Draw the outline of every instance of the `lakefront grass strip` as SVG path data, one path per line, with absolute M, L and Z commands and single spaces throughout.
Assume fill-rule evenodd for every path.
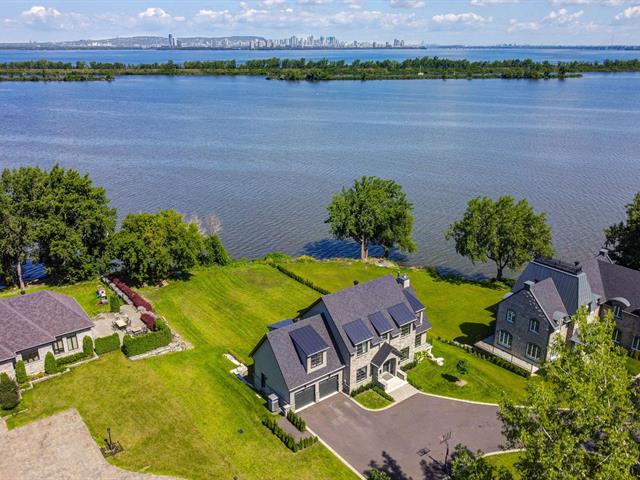
M 194 349 L 135 362 L 128 361 L 120 352 L 110 353 L 67 374 L 44 383 L 25 393 L 24 402 L 27 412 L 7 419 L 11 428 L 71 407 L 78 409 L 95 440 L 102 445 L 107 426 L 111 427 L 114 439 L 123 445 L 124 451 L 112 459 L 115 464 L 124 468 L 197 479 L 260 478 L 296 479 L 355 478 L 354 474 L 322 445 L 314 445 L 294 454 L 261 424 L 265 414 L 264 401 L 228 371 L 234 366 L 222 356 L 226 351 L 248 364 L 251 349 L 265 332 L 267 324 L 296 315 L 298 309 L 313 302 L 319 294 L 294 281 L 267 265 L 251 264 L 243 266 L 196 270 L 188 281 L 172 281 L 167 287 L 143 289 L 140 293 L 153 302 L 154 308 L 171 322 L 171 326 L 194 345 Z

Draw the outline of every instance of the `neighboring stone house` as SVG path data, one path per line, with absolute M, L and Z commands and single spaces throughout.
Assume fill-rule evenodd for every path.
M 400 365 L 412 361 L 416 352 L 431 349 L 425 334 L 431 327 L 422 304 L 411 287 L 409 277 L 395 277 L 388 275 L 320 298 L 305 311 L 298 320 L 279 322 L 270 326 L 270 330 L 251 353 L 254 361 L 253 380 L 255 388 L 267 395 L 276 394 L 281 404 L 288 405 L 297 410 L 323 399 L 341 390 L 347 393 L 367 383 L 374 382 L 389 390 L 404 384 L 407 378 L 400 369 Z
M 562 341 L 571 342 L 578 340 L 571 317 L 581 308 L 586 308 L 592 321 L 609 309 L 613 310 L 617 328 L 613 334 L 615 340 L 626 348 L 640 351 L 640 272 L 614 264 L 609 257 L 606 250 L 602 250 L 597 256 L 584 263 L 567 263 L 553 259 L 536 259 L 528 264 L 511 290 L 498 305 L 496 323 L 494 335 L 477 345 L 528 370 L 535 371 L 540 362 L 551 359 L 551 347 L 556 337 L 560 337 Z
M 21 296 L 0 299 L 0 372 L 5 372 L 14 378 L 16 361 L 24 360 L 28 375 L 44 371 L 44 360 L 47 353 L 52 352 L 55 357 L 61 357 L 82 351 L 82 343 L 85 336 L 90 336 L 93 323 L 75 299 L 53 292 L 45 290 Z

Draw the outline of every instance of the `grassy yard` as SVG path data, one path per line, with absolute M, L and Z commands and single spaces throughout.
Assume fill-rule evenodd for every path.
M 462 399 L 486 402 L 497 403 L 503 394 L 516 401 L 523 401 L 525 397 L 525 387 L 527 379 L 473 355 L 458 347 L 446 344 L 437 340 L 433 340 L 433 354 L 437 357 L 444 357 L 444 365 L 440 367 L 427 359 L 409 371 L 408 377 L 413 384 L 425 392 Z M 468 360 L 469 372 L 462 376 L 456 369 L 456 365 L 459 360 Z M 466 385 L 460 386 L 455 383 L 459 379 L 466 381 Z
M 491 334 L 493 330 L 494 314 L 494 307 L 507 291 L 507 287 L 444 279 L 425 269 L 401 269 L 410 276 L 411 283 L 421 301 L 426 305 L 428 316 L 433 327 L 428 336 L 437 336 L 466 343 L 472 343 Z M 353 285 L 353 281 L 357 279 L 360 283 L 388 274 L 396 275 L 399 270 L 381 267 L 356 261 L 341 260 L 328 262 L 315 261 L 287 263 L 285 267 L 297 274 L 312 281 L 317 285 L 330 291 L 336 291 Z
M 98 305 L 96 296 L 97 292 L 97 286 L 103 284 L 97 279 L 71 285 L 61 286 L 52 286 L 45 284 L 38 284 L 26 287 L 27 294 L 46 289 L 70 296 L 75 298 L 89 316 L 92 317 L 100 313 L 107 312 L 110 310 L 109 305 Z M 19 289 L 13 288 L 12 289 L 0 290 L 0 298 L 20 295 Z
M 182 335 L 196 347 L 192 350 L 131 363 L 117 352 L 75 369 L 70 373 L 38 385 L 24 396 L 28 412 L 8 419 L 11 428 L 70 407 L 78 409 L 97 442 L 101 444 L 107 427 L 111 427 L 115 439 L 121 442 L 126 450 L 113 459 L 114 463 L 125 468 L 199 479 L 260 479 L 264 478 L 295 479 L 354 478 L 353 474 L 319 443 L 294 455 L 259 422 L 266 411 L 261 398 L 228 372 L 234 366 L 223 357 L 223 352 L 230 352 L 242 361 L 248 362 L 250 351 L 265 332 L 267 324 L 291 316 L 317 298 L 317 294 L 266 265 L 253 265 L 196 271 L 190 280 L 173 282 L 162 289 L 148 288 L 142 292 Z
M 354 399 L 359 403 L 365 407 L 371 409 L 380 409 L 388 406 L 394 403 L 382 396 L 375 391 L 370 389 L 363 392 L 355 396 Z
M 504 453 L 490 456 L 486 457 L 487 461 L 492 464 L 498 467 L 502 466 L 507 468 L 512 474 L 514 480 L 520 480 L 521 476 L 517 472 L 515 469 L 514 464 L 520 459 L 521 453 L 517 452 L 511 452 L 509 453 Z

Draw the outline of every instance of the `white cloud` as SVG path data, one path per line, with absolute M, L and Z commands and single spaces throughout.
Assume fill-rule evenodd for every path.
M 343 3 L 352 9 L 358 9 L 362 8 L 362 4 L 363 0 L 343 0 Z
M 391 7 L 396 8 L 420 8 L 425 6 L 425 0 L 390 0 L 389 3 Z
M 328 4 L 332 3 L 333 0 L 297 0 L 297 3 L 303 5 L 321 5 Z
M 578 22 L 579 18 L 583 16 L 584 12 L 583 9 L 573 13 L 569 13 L 566 8 L 562 8 L 555 11 L 551 11 L 547 16 L 543 18 L 542 23 L 547 23 L 557 25 L 566 25 L 573 24 Z
M 535 21 L 527 22 L 520 22 L 516 19 L 510 19 L 509 23 L 508 32 L 514 32 L 526 30 L 540 30 L 541 26 L 540 22 Z
M 180 22 L 185 21 L 185 18 L 181 16 L 174 17 L 160 7 L 150 7 L 138 14 L 137 17 L 140 23 L 158 27 L 164 27 L 172 25 L 175 22 Z
M 485 17 L 472 12 L 467 12 L 458 14 L 452 13 L 433 15 L 432 20 L 436 23 L 442 25 L 468 25 L 468 26 L 485 24 L 493 21 L 493 17 Z
M 619 23 L 625 23 L 633 21 L 640 21 L 640 5 L 636 5 L 625 9 L 625 10 L 617 14 L 614 18 L 615 21 Z
M 287 0 L 261 0 L 257 2 L 260 7 L 267 8 L 284 4 Z
M 54 8 L 47 8 L 43 6 L 32 6 L 29 10 L 23 11 L 20 16 L 24 23 L 30 26 L 57 29 L 64 28 L 64 19 L 61 12 Z
M 580 25 L 580 18 L 584 15 L 584 11 L 581 10 L 571 13 L 565 8 L 561 8 L 557 10 L 553 10 L 539 21 L 519 21 L 516 19 L 510 19 L 508 30 L 510 32 L 515 32 L 525 30 L 536 31 L 546 26 L 559 27 L 574 27 L 582 26 L 587 30 L 591 31 L 597 26 L 592 22 L 585 25 Z
M 470 0 L 470 4 L 474 6 L 487 6 L 503 4 L 515 4 L 519 3 L 519 0 Z
M 629 3 L 629 0 L 551 0 L 552 4 L 557 6 L 568 5 L 592 5 L 615 6 L 619 6 L 625 3 Z

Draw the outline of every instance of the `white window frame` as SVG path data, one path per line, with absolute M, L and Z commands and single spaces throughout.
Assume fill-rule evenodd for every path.
M 511 349 L 513 341 L 513 336 L 509 331 L 505 330 L 499 330 L 498 335 L 498 341 L 497 343 L 503 347 Z M 507 342 L 504 341 L 503 342 L 504 338 L 508 338 L 510 340 Z M 503 334 L 507 337 L 503 338 Z
M 369 350 L 369 341 L 365 341 L 367 342 L 363 342 L 356 345 L 356 357 L 359 357 L 366 354 Z
M 525 355 L 528 358 L 535 361 L 539 361 L 541 358 L 542 354 L 542 350 L 540 346 L 534 343 L 529 342 L 531 343 L 527 343 Z M 533 355 L 533 351 L 536 351 L 533 349 L 537 349 L 537 356 Z
M 640 351 L 640 336 L 635 335 L 633 338 L 631 346 L 631 349 L 635 351 Z
M 368 378 L 368 367 L 366 364 L 365 366 L 357 369 L 355 375 L 355 379 L 357 385 L 357 383 L 361 383 L 364 381 Z M 364 375 L 361 379 L 357 379 L 362 371 L 364 371 Z
M 401 337 L 405 337 L 409 335 L 411 332 L 411 323 L 404 325 L 401 328 Z
M 517 318 L 517 316 L 516 312 L 512 309 L 507 309 L 506 316 L 505 314 L 505 319 L 508 323 L 513 324 L 514 324 Z
M 620 345 L 621 344 L 621 340 L 622 332 L 619 328 L 615 328 L 614 330 L 613 337 L 613 341 L 618 345 Z
M 322 367 L 325 363 L 324 358 L 324 351 L 314 354 L 310 355 L 309 358 L 309 369 L 312 370 Z M 318 359 L 317 358 L 320 360 L 318 364 L 314 365 L 314 359 Z
M 613 312 L 614 316 L 616 319 L 620 319 L 622 315 L 622 307 L 619 305 L 614 305 L 613 308 Z
M 540 329 L 540 322 L 538 319 L 532 318 L 529 321 L 529 330 L 530 332 L 538 334 Z M 531 327 L 534 325 L 535 325 L 535 329 Z

